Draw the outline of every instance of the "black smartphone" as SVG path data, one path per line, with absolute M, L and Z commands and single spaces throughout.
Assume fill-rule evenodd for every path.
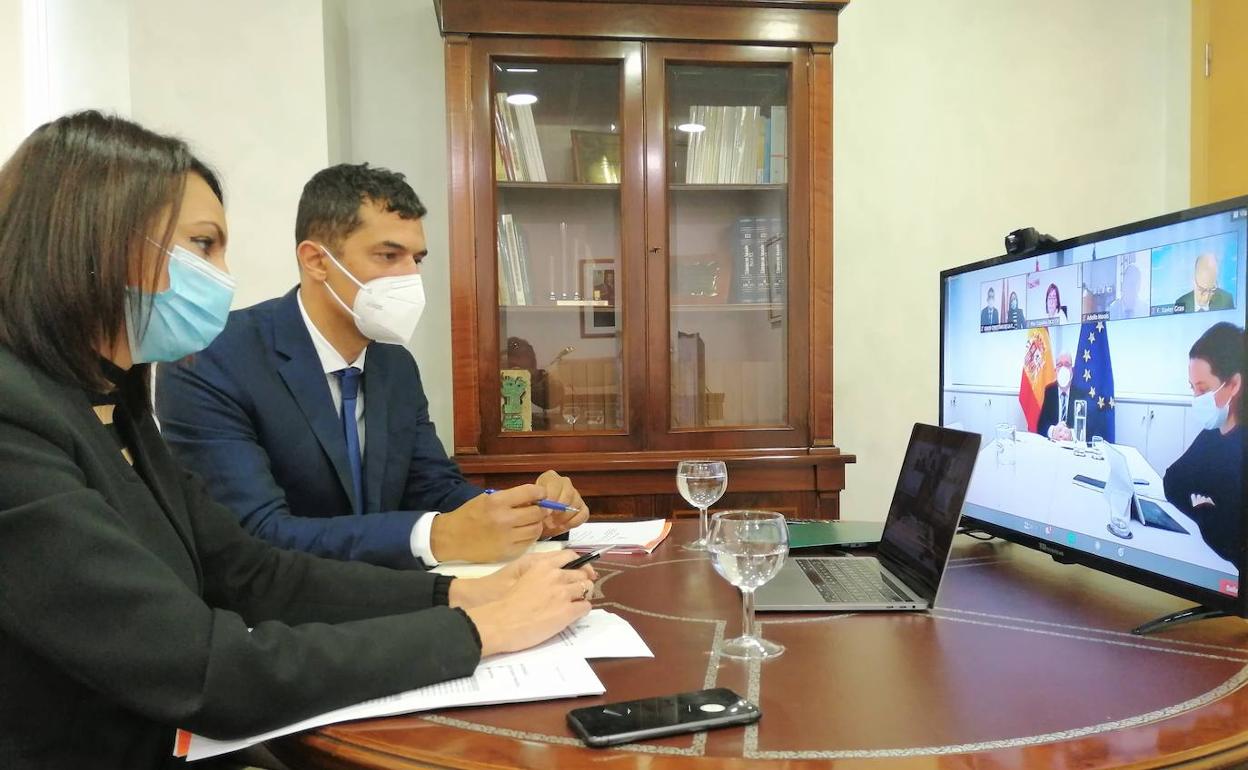
M 759 708 L 725 687 L 575 709 L 567 714 L 568 724 L 587 745 L 594 747 L 610 746 L 645 739 L 739 724 L 750 724 L 762 717 Z

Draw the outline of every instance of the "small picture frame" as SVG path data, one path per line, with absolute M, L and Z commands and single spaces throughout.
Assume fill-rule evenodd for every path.
M 581 296 L 587 300 L 581 310 L 581 338 L 605 338 L 617 336 L 619 332 L 617 306 L 618 289 L 616 261 L 612 259 L 583 259 L 578 261 L 579 288 Z
M 578 183 L 601 184 L 619 184 L 621 164 L 620 157 L 620 137 L 618 133 L 571 130 L 571 138 L 575 177 Z

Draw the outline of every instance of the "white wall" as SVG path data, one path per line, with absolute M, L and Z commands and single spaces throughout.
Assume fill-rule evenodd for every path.
M 303 181 L 329 162 L 321 3 L 310 0 L 216 0 L 209 4 L 194 0 L 0 0 L 0 107 L 0 157 L 5 158 L 34 126 L 70 111 L 92 107 L 129 116 L 154 129 L 182 136 L 224 179 L 231 233 L 229 261 L 239 280 L 236 308 L 285 292 L 298 280 L 293 253 L 294 213 Z
M 853 3 L 841 16 L 841 40 L 835 51 L 835 295 L 834 409 L 836 443 L 860 459 L 849 471 L 841 513 L 848 518 L 881 518 L 885 515 L 911 423 L 938 418 L 938 270 L 1001 253 L 1004 233 L 1028 225 L 1064 238 L 1187 206 L 1189 4 L 1167 0 L 1056 0 L 1042 4 L 1023 0 L 890 1 Z
M 327 79 L 331 85 L 331 101 L 337 101 L 347 118 L 330 116 L 331 132 L 336 138 L 333 162 L 367 162 L 403 173 L 429 211 L 424 220 L 429 255 L 423 263 L 422 272 L 428 303 L 411 348 L 421 370 L 430 404 L 430 415 L 448 452 L 453 443 L 452 404 L 447 147 L 443 47 L 432 3 L 407 0 L 326 0 Z
M 90 108 L 127 114 L 130 107 L 128 52 L 128 0 L 0 0 L 0 107 L 0 160 L 6 159 L 26 135 L 39 124 L 67 112 Z
M 24 86 L 22 0 L 0 0 L 0 165 L 7 159 L 26 134 L 24 123 L 25 90 Z
M 328 163 L 322 10 L 320 0 L 215 0 L 211 4 L 194 0 L 131 0 L 130 56 L 132 117 L 154 129 L 181 135 L 223 177 L 230 230 L 229 263 L 239 281 L 235 307 L 242 307 L 283 293 L 297 282 L 293 230 L 298 198 L 305 180 Z

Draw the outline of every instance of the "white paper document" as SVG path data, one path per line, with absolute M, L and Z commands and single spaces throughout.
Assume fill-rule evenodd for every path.
M 522 652 L 492 656 L 482 663 L 509 662 L 513 659 L 527 659 L 537 655 L 552 655 L 561 659 L 576 656 L 588 659 L 642 657 L 654 657 L 652 652 L 630 623 L 622 617 L 601 609 L 594 609 L 585 617 L 577 621 L 548 641 Z
M 670 523 L 663 519 L 656 519 L 636 522 L 623 521 L 617 522 L 587 522 L 569 531 L 568 547 L 580 550 L 592 549 L 597 546 L 609 545 L 616 546 L 618 551 L 643 551 L 648 553 L 660 543 L 670 529 Z
M 484 577 L 492 574 L 511 562 L 479 563 L 455 562 L 442 562 L 429 571 L 439 574 L 462 578 L 475 578 Z M 539 541 L 532 544 L 524 553 L 539 553 L 557 551 L 564 549 L 564 543 L 560 541 Z
M 192 735 L 186 759 L 193 761 L 239 750 L 258 743 L 294 733 L 344 721 L 372 718 L 451 707 L 529 701 L 602 694 L 606 690 L 586 661 L 577 655 L 555 655 L 530 651 L 483 661 L 471 676 L 364 702 L 332 711 L 262 734 L 239 740 L 223 741 Z

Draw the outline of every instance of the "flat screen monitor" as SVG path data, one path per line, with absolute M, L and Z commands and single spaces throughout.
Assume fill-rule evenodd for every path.
M 980 454 L 963 510 L 964 524 L 1233 614 L 1244 615 L 1238 595 L 1245 548 L 1244 393 L 1248 196 L 1065 240 L 1025 256 L 1005 255 L 941 273 L 941 424 L 981 434 Z

